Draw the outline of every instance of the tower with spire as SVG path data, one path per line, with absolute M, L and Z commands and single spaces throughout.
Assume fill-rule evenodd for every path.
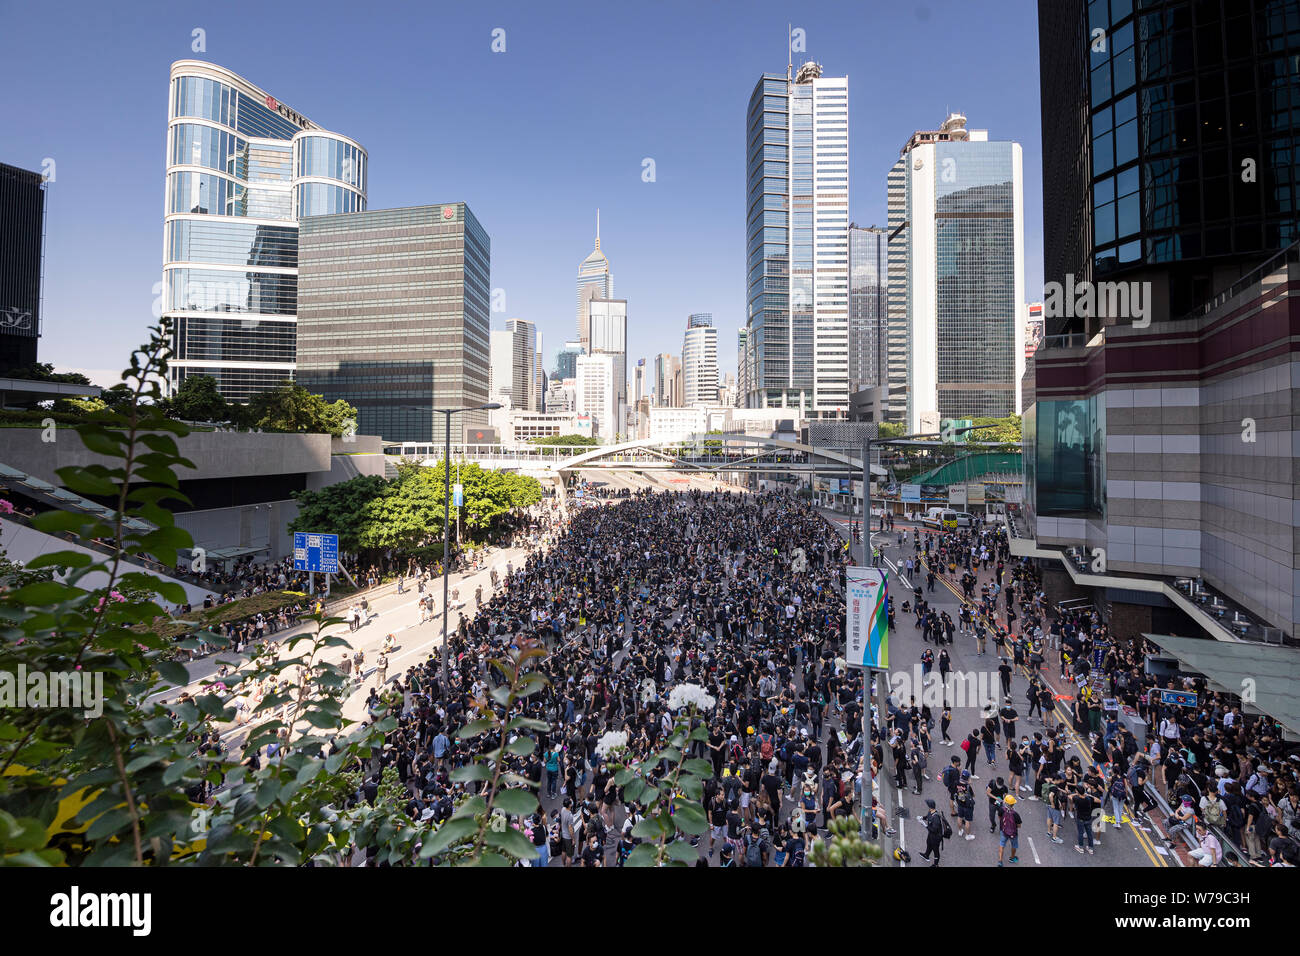
M 576 322 L 578 337 L 585 352 L 589 347 L 590 338 L 587 303 L 594 299 L 612 299 L 614 295 L 613 280 L 609 262 L 601 250 L 600 229 L 600 213 L 598 208 L 596 214 L 596 232 L 594 249 L 582 262 L 579 267 L 577 281 L 577 307 Z

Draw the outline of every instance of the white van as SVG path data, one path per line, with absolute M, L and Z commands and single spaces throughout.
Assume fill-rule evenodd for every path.
M 934 507 L 928 509 L 921 522 L 926 526 L 942 530 L 957 527 L 958 513 L 948 508 Z

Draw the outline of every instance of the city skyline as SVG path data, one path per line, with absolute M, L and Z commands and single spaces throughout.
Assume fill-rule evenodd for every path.
M 565 171 L 541 150 L 514 150 L 511 144 L 550 123 L 567 134 L 569 116 L 560 114 L 561 97 L 591 92 L 584 79 L 551 71 L 555 81 L 535 110 L 519 106 L 509 91 L 528 87 L 530 72 L 545 68 L 555 35 L 564 31 L 525 7 L 504 6 L 489 20 L 455 12 L 437 26 L 456 38 L 446 45 L 447 76 L 475 74 L 475 84 L 448 81 L 457 103 L 431 102 L 419 71 L 400 70 L 358 38 L 359 81 L 326 75 L 308 65 L 315 55 L 342 50 L 322 32 L 316 54 L 289 49 L 272 38 L 286 14 L 259 11 L 268 36 L 232 36 L 211 25 L 202 51 L 192 50 L 193 17 L 160 7 L 130 34 L 94 8 L 59 25 L 60 43 L 32 42 L 10 52 L 16 94 L 0 107 L 7 138 L 4 162 L 55 173 L 49 187 L 43 359 L 112 385 L 117 375 L 107 357 L 155 321 L 158 248 L 156 205 L 165 168 L 163 79 L 175 60 L 198 59 L 233 71 L 333 130 L 344 130 L 370 151 L 369 208 L 393 208 L 439 201 L 451 191 L 473 204 L 493 243 L 494 329 L 513 316 L 535 322 L 543 341 L 565 342 L 572 334 L 573 266 L 589 250 L 595 209 L 602 209 L 602 249 L 619 268 L 618 295 L 636 303 L 636 320 L 629 325 L 628 353 L 640 357 L 679 350 L 678 315 L 710 310 L 720 333 L 719 373 L 736 372 L 735 337 L 744 320 L 744 235 L 736 226 L 744 201 L 741 119 L 754 78 L 780 58 L 787 28 L 793 22 L 796 62 L 812 59 L 828 64 L 864 97 L 892 65 L 944 38 L 1000 37 L 1008 29 L 1026 45 L 1034 42 L 1034 16 L 993 24 L 954 3 L 932 3 L 926 16 L 885 6 L 805 15 L 773 4 L 760 5 L 741 23 L 725 11 L 688 9 L 698 31 L 676 31 L 620 11 L 610 19 L 611 37 L 627 39 L 631 61 L 595 95 L 602 108 L 633 107 L 636 122 L 614 119 L 616 130 Z M 1036 85 L 1007 82 L 1020 71 L 1037 72 L 1032 57 L 1012 69 L 973 53 L 969 62 L 948 64 L 891 104 L 860 99 L 862 115 L 851 131 L 853 194 L 848 217 L 859 222 L 884 222 L 884 175 L 901 142 L 930 115 L 950 104 L 975 112 L 1026 147 L 1026 195 L 1036 197 L 1038 122 Z M 123 172 L 110 204 L 86 178 L 94 132 L 108 119 L 97 114 L 74 136 L 56 118 L 73 107 L 100 51 L 112 58 L 122 107 L 111 120 L 120 131 L 104 160 Z M 456 157 L 432 148 L 437 136 L 408 126 L 414 109 L 433 121 L 422 125 L 468 124 L 484 147 Z M 1027 295 L 1041 286 L 1041 218 L 1036 201 L 1026 206 Z M 863 55 L 840 28 L 845 19 L 895 29 L 897 40 Z M 707 54 L 713 64 L 707 93 L 684 107 L 682 92 L 695 87 L 688 71 L 661 67 Z M 17 8 L 11 36 L 43 36 L 55 25 Z M 670 95 L 647 98 L 643 80 L 658 63 Z M 504 53 L 491 52 L 497 22 L 506 31 Z M 36 65 L 27 50 L 55 47 Z M 410 35 L 430 35 L 415 13 Z M 722 50 L 715 39 L 724 25 L 731 38 Z M 79 52 L 65 63 L 59 44 Z M 28 89 L 28 76 L 42 76 L 40 87 Z M 584 4 L 564 11 L 580 18 Z

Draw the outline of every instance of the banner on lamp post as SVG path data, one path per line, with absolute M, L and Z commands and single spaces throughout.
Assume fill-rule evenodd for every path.
M 888 641 L 887 578 L 885 569 L 871 567 L 848 567 L 846 571 L 846 660 L 849 666 L 867 669 L 889 669 Z

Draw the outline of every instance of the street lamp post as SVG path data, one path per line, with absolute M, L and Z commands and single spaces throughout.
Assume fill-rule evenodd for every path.
M 450 541 L 450 428 L 452 415 L 461 412 L 483 410 L 494 410 L 502 407 L 500 403 L 489 403 L 484 405 L 452 409 L 434 409 L 445 416 L 444 473 L 444 535 L 442 559 L 443 570 L 444 600 L 442 619 L 442 642 L 440 674 L 443 694 L 445 699 L 449 689 L 448 644 Z
M 881 720 L 882 741 L 887 724 L 887 670 L 864 669 L 863 697 L 864 701 L 862 755 L 867 785 L 861 802 L 862 810 L 861 828 L 864 839 L 871 840 L 874 813 L 872 803 L 875 791 L 875 774 L 871 764 L 871 747 L 870 728 L 874 722 L 871 709 L 871 687 L 874 675 L 876 686 L 876 711 Z M 863 491 L 861 567 L 870 567 L 871 544 L 870 473 L 870 458 L 873 441 L 868 433 L 863 439 L 862 472 Z M 890 439 L 876 440 L 876 445 L 959 435 L 972 430 L 974 426 L 966 426 L 941 434 L 913 434 Z M 881 849 L 885 850 L 884 827 L 881 827 L 879 837 Z M 884 799 L 880 806 L 888 812 Z

